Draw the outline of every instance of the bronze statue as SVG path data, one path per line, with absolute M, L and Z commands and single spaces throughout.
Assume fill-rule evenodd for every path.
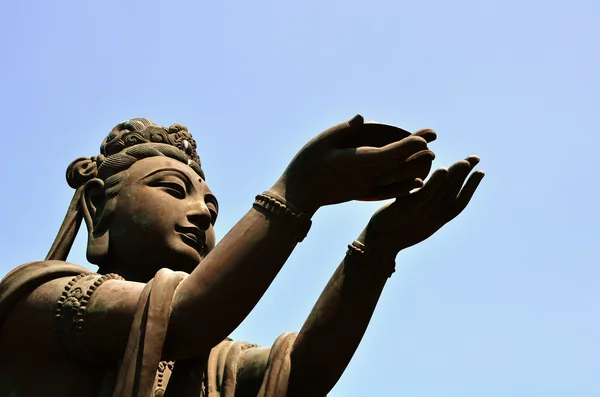
M 76 192 L 60 230 L 46 260 L 16 267 L 0 283 L 0 396 L 137 396 L 223 396 L 324 396 L 331 390 L 347 366 L 366 329 L 384 285 L 393 271 L 398 252 L 429 237 L 465 208 L 484 175 L 479 171 L 470 173 L 479 160 L 473 156 L 433 173 L 425 185 L 434 155 L 427 146 L 437 135 L 428 129 L 411 134 L 397 127 L 365 122 L 359 115 L 314 137 L 298 153 L 271 189 L 257 196 L 250 210 L 217 245 L 213 229 L 218 213 L 218 201 L 207 186 L 193 138 L 182 124 L 163 128 L 146 119 L 132 119 L 116 125 L 102 144 L 100 156 L 77 159 L 68 167 L 67 180 Z M 397 198 L 376 212 L 360 236 L 352 243 L 300 331 L 281 335 L 271 347 L 262 347 L 226 338 L 256 305 L 298 242 L 310 231 L 312 215 L 322 206 L 354 200 L 379 200 Z M 65 262 L 82 219 L 88 230 L 87 259 L 100 267 L 97 274 L 81 266 Z

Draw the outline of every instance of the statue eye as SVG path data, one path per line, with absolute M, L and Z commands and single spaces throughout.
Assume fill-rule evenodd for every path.
M 185 187 L 179 184 L 180 183 L 163 181 L 156 184 L 156 186 L 158 186 L 171 195 L 179 199 L 184 199 L 186 196 L 186 191 Z
M 217 211 L 215 207 L 212 203 L 207 203 L 207 206 L 211 215 L 211 223 L 214 225 L 216 221 L 218 215 Z
M 211 215 L 211 221 L 212 225 L 214 225 L 216 221 L 218 214 L 218 203 L 216 199 L 213 195 L 210 194 L 205 197 L 205 203 Z

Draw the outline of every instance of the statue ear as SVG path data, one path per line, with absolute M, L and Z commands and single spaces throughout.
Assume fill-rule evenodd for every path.
M 96 230 L 96 226 L 104 208 L 105 198 L 104 182 L 101 179 L 95 178 L 90 180 L 85 184 L 81 202 L 81 206 L 82 214 L 88 230 L 87 258 L 89 262 L 100 266 L 104 261 L 108 253 L 108 231 Z

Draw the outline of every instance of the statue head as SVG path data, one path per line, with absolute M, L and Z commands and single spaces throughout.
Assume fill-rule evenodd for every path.
M 185 126 L 175 124 L 168 128 L 159 126 L 146 119 L 133 119 L 117 124 L 101 144 L 101 155 L 91 158 L 78 158 L 70 164 L 67 171 L 67 182 L 77 190 L 70 209 L 72 217 L 68 214 L 47 259 L 65 259 L 81 219 L 85 220 L 88 231 L 87 257 L 90 262 L 99 266 L 102 273 L 111 272 L 119 273 L 127 279 L 147 282 L 162 267 L 191 272 L 215 245 L 214 225 L 218 212 L 218 202 L 206 184 L 205 179 L 196 150 L 196 143 Z

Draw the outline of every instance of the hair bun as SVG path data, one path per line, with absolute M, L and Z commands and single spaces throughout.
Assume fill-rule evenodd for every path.
M 82 186 L 88 181 L 94 178 L 98 175 L 98 168 L 104 159 L 103 155 L 90 158 L 85 157 L 81 157 L 71 162 L 67 169 L 66 176 L 67 182 L 72 189 L 77 189 Z

